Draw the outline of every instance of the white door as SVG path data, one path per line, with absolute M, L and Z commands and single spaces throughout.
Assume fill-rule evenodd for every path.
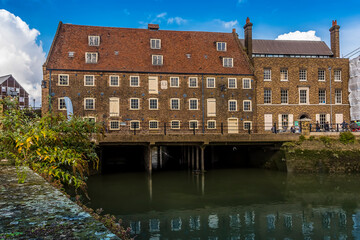
M 335 123 L 337 124 L 341 124 L 343 121 L 343 114 L 335 114 Z
M 158 78 L 156 77 L 149 77 L 149 94 L 158 94 Z
M 238 133 L 238 119 L 236 118 L 228 118 L 228 133 L 235 134 L 233 133 Z
M 113 97 L 114 98 L 110 98 L 109 103 L 109 112 L 111 117 L 116 116 L 114 117 L 119 116 L 120 109 L 119 98 Z
M 271 129 L 273 125 L 273 123 L 272 114 L 265 114 L 264 117 L 265 130 L 267 131 L 271 131 Z
M 207 116 L 210 117 L 215 117 L 216 115 L 216 99 L 214 98 L 209 98 L 211 99 L 207 99 Z

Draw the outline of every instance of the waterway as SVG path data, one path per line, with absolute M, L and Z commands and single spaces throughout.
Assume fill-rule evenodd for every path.
M 322 239 L 326 240 L 335 239 L 360 239 L 360 175 L 294 175 L 285 173 L 255 169 L 219 169 L 209 171 L 203 175 L 199 175 L 186 171 L 174 171 L 154 172 L 150 178 L 146 173 L 138 172 L 98 175 L 90 177 L 88 184 L 88 191 L 91 199 L 90 206 L 95 209 L 102 208 L 106 212 L 122 218 L 125 225 L 131 226 L 133 235 L 138 239 L 151 239 L 214 240 L 218 239 L 245 240 L 263 239 L 272 240 Z

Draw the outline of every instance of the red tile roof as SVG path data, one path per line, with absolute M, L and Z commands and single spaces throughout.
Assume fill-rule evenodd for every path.
M 253 74 L 247 57 L 241 48 L 236 33 L 199 32 L 138 29 L 86 26 L 67 24 L 60 24 L 45 65 L 49 69 L 80 70 L 109 71 L 140 72 L 167 73 L 193 73 L 240 74 Z M 85 52 L 98 52 L 98 63 L 94 64 L 85 63 Z M 96 35 L 100 36 L 100 47 L 88 46 L 88 35 Z M 157 66 L 152 65 L 152 55 L 163 55 L 163 66 Z M 223 67 L 222 62 L 222 57 L 232 57 L 235 65 L 231 68 Z M 150 38 L 161 39 L 161 49 L 150 49 Z M 216 51 L 216 42 L 227 42 L 227 52 Z M 74 57 L 69 57 L 68 52 L 75 52 Z M 190 59 L 185 54 L 191 54 Z M 118 51 L 118 56 L 113 52 Z

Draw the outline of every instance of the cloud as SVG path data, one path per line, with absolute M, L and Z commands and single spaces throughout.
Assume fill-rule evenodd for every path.
M 316 36 L 316 31 L 310 30 L 311 31 L 303 32 L 297 31 L 284 34 L 280 35 L 275 39 L 277 40 L 299 40 L 316 41 L 321 41 L 321 38 Z
M 164 18 L 167 14 L 168 13 L 164 12 L 159 14 L 155 17 L 158 18 Z
M 123 12 L 125 15 L 130 15 L 130 11 L 129 13 L 128 9 L 124 9 Z
M 42 47 L 42 43 L 37 44 L 37 38 L 40 34 L 39 30 L 29 28 L 28 24 L 24 22 L 21 18 L 11 13 L 4 9 L 0 9 L 0 24 L 1 28 L 0 35 L 0 76 L 11 74 L 25 89 L 31 96 L 31 98 L 35 98 L 37 103 L 40 104 L 41 90 L 40 84 L 43 77 L 42 72 L 42 66 L 45 61 L 45 53 Z
M 173 24 L 174 22 L 178 25 L 181 25 L 187 23 L 187 20 L 180 17 L 173 17 L 175 18 L 170 18 L 167 20 L 167 24 Z

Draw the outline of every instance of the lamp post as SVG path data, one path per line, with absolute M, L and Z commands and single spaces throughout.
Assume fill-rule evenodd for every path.
M 330 90 L 330 126 L 332 129 L 332 84 L 331 86 L 332 82 L 331 72 L 332 68 L 330 67 L 328 67 L 329 73 Z

